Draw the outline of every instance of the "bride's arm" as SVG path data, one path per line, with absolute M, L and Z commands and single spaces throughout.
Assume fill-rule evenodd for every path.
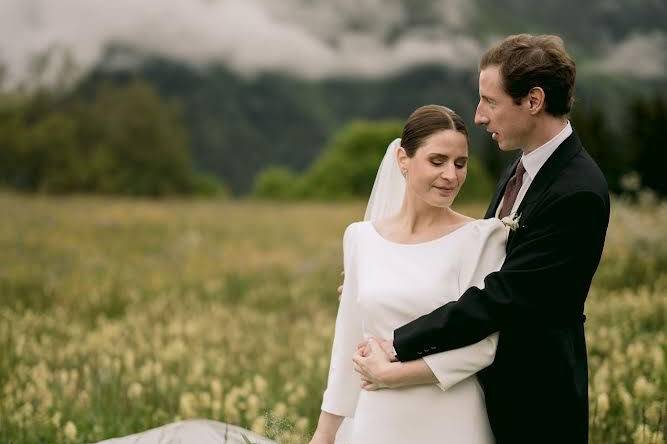
M 353 416 L 356 409 L 357 400 L 360 392 L 361 378 L 354 372 L 352 357 L 355 347 L 363 338 L 362 324 L 360 312 L 357 301 L 357 285 L 355 251 L 357 247 L 356 235 L 358 227 L 355 223 L 347 227 L 343 239 L 343 250 L 345 275 L 341 299 L 337 313 L 328 379 L 321 406 L 322 411 L 318 423 L 316 432 L 313 438 L 313 443 L 329 443 L 336 434 L 344 418 Z
M 440 382 L 431 369 L 422 358 L 414 361 L 406 362 L 398 362 L 390 363 L 388 369 L 385 379 L 389 388 L 397 388 L 416 385 L 428 385 Z
M 498 336 L 497 332 L 483 340 L 470 346 L 431 355 L 413 361 L 403 362 L 397 361 L 378 366 L 380 375 L 379 379 L 386 384 L 388 388 L 394 388 L 417 385 L 436 384 L 443 390 L 448 389 L 490 365 L 494 359 Z
M 446 390 L 489 365 L 493 362 L 497 333 L 478 343 L 459 349 L 436 354 L 417 360 L 406 362 L 391 362 L 385 351 L 376 343 L 370 345 L 370 350 L 363 351 L 359 350 L 353 359 L 356 365 L 356 370 L 362 378 L 362 388 L 366 390 L 376 390 L 382 388 L 396 388 L 416 385 L 437 384 L 441 389 Z
M 479 342 L 468 346 L 427 356 L 416 361 L 429 368 L 432 372 L 437 380 L 437 384 L 442 390 L 446 390 L 492 364 L 494 359 L 498 340 L 498 333 L 496 332 Z
M 316 430 L 309 444 L 327 444 L 335 442 L 336 435 L 339 428 L 344 419 L 344 416 L 335 415 L 325 411 L 321 411 Z

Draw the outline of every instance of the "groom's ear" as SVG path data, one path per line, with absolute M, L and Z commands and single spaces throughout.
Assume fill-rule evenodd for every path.
M 532 87 L 526 96 L 529 111 L 532 115 L 536 115 L 545 108 L 546 102 L 546 96 L 544 90 L 540 87 Z

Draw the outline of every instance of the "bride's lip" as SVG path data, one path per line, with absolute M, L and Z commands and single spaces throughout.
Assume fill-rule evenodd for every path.
M 455 187 L 450 188 L 434 186 L 434 188 L 435 188 L 441 192 L 444 193 L 448 194 L 454 191 L 455 189 Z

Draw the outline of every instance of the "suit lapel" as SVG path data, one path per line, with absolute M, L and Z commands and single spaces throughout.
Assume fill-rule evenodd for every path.
M 517 214 L 521 214 L 522 221 L 525 221 L 528 214 L 534 207 L 533 203 L 537 200 L 553 181 L 568 161 L 583 148 L 581 143 L 574 130 L 571 135 L 566 139 L 559 146 L 540 169 L 528 189 L 517 210 Z M 507 184 L 514 172 L 521 156 L 518 156 L 506 170 L 501 178 L 498 182 L 495 193 L 485 214 L 485 218 L 495 217 L 496 211 L 502 197 Z
M 581 142 L 574 131 L 561 144 L 547 160 L 544 165 L 540 168 L 536 176 L 529 187 L 517 210 L 517 214 L 521 214 L 525 221 L 529 211 L 534 207 L 533 203 L 545 192 L 558 175 L 569 160 L 582 149 Z
M 549 187 L 564 168 L 568 161 L 582 149 L 581 143 L 574 130 L 571 135 L 566 139 L 561 144 L 540 169 L 529 187 L 516 212 L 520 217 L 520 229 L 525 228 L 525 224 L 528 220 L 530 213 L 539 205 L 539 199 Z M 514 235 L 513 230 L 509 235 L 507 244 L 508 250 Z

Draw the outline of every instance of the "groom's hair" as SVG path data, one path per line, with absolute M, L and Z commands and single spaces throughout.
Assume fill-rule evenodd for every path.
M 573 105 L 576 70 L 575 63 L 565 49 L 563 41 L 560 37 L 553 35 L 537 35 L 521 34 L 507 37 L 503 40 L 485 52 L 480 62 L 480 70 L 490 66 L 499 66 L 504 89 L 518 105 L 533 87 L 541 87 L 545 93 L 545 111 L 554 116 L 561 116 L 569 113 Z

